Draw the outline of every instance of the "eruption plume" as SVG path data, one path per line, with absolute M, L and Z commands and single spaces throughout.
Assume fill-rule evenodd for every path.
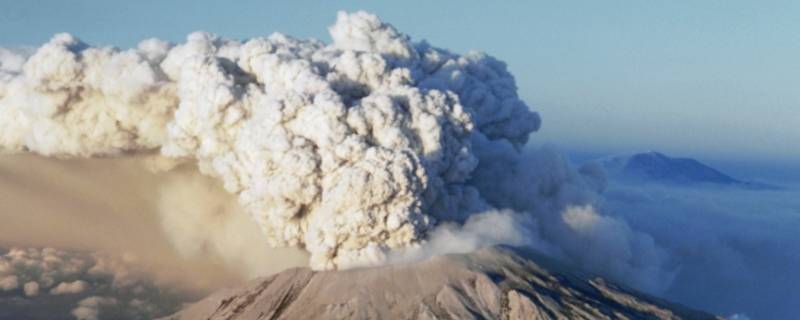
M 309 252 L 312 269 L 335 269 L 386 261 L 391 251 L 420 247 L 440 222 L 469 223 L 470 230 L 481 227 L 481 221 L 509 221 L 469 218 L 494 209 L 510 209 L 518 213 L 501 215 L 502 219 L 524 216 L 519 232 L 529 232 L 554 253 L 581 263 L 605 266 L 615 274 L 638 272 L 661 274 L 664 258 L 658 247 L 614 218 L 597 215 L 592 206 L 603 186 L 602 173 L 592 168 L 573 169 L 555 150 L 522 151 L 529 135 L 540 127 L 540 117 L 518 98 L 516 83 L 503 62 L 482 53 L 457 54 L 415 41 L 367 12 L 340 13 L 330 31 L 332 43 L 297 39 L 281 34 L 241 41 L 224 39 L 208 33 L 194 33 L 178 46 L 152 38 L 129 50 L 89 46 L 69 34 L 60 34 L 27 57 L 8 51 L 0 55 L 0 149 L 10 153 L 30 152 L 53 157 L 125 156 L 137 153 L 155 154 L 175 162 L 195 161 L 203 174 L 220 179 L 228 192 L 236 195 L 239 205 L 258 225 L 271 247 L 298 246 Z M 584 256 L 580 246 L 590 243 L 596 248 L 609 246 L 625 257 L 610 263 L 600 254 Z M 448 237 L 457 242 L 459 231 Z

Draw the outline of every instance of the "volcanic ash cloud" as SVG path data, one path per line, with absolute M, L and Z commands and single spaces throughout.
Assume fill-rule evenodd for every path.
M 175 45 L 151 38 L 128 50 L 89 46 L 69 34 L 60 34 L 27 56 L 4 50 L 0 64 L 0 148 L 7 153 L 31 152 L 52 157 L 126 156 L 137 153 L 153 153 L 175 162 L 196 161 L 202 173 L 219 179 L 258 225 L 272 247 L 295 246 L 308 250 L 313 269 L 333 269 L 383 262 L 391 250 L 418 246 L 441 220 L 464 224 L 470 215 L 494 209 L 513 209 L 529 215 L 544 215 L 542 226 L 554 223 L 568 229 L 558 217 L 569 199 L 585 204 L 593 191 L 577 171 L 560 167 L 565 161 L 557 156 L 523 157 L 521 150 L 530 134 L 540 127 L 540 117 L 518 98 L 515 81 L 504 63 L 482 53 L 455 54 L 409 38 L 370 13 L 340 13 L 330 31 L 332 43 L 297 39 L 278 33 L 241 42 L 205 33 L 191 33 L 185 43 Z M 545 176 L 538 171 L 515 172 L 517 167 L 537 166 L 537 160 L 560 171 L 533 185 L 552 190 L 531 191 L 524 178 Z M 568 187 L 575 196 L 551 194 Z

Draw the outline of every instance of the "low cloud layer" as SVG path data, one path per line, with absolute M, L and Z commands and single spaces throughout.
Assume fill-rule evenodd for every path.
M 51 248 L 12 248 L 0 251 L 0 318 L 40 317 L 57 318 L 67 318 L 71 315 L 79 319 L 119 318 L 134 319 L 150 319 L 168 314 L 177 310 L 183 302 L 191 301 L 196 296 L 169 288 L 156 282 L 143 270 L 136 268 L 136 257 L 129 254 L 121 256 L 95 252 L 94 253 L 62 250 Z
M 745 314 L 755 319 L 794 319 L 800 310 L 795 302 L 800 300 L 800 276 L 796 273 L 800 262 L 800 237 L 797 232 L 800 228 L 800 194 L 795 187 L 784 190 L 751 190 L 733 187 L 680 187 L 651 184 L 611 183 L 603 206 L 605 210 L 626 221 L 634 228 L 648 234 L 669 253 L 668 265 L 672 265 L 676 272 L 673 284 L 664 292 L 665 298 L 724 314 L 738 314 L 732 319 L 746 319 Z

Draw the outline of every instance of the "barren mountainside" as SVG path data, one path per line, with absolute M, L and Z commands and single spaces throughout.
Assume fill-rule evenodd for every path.
M 220 291 L 168 318 L 172 320 L 207 319 L 722 319 L 712 315 L 673 304 L 609 283 L 602 279 L 571 272 L 556 262 L 532 252 L 505 247 L 493 247 L 467 254 L 440 256 L 419 263 L 337 271 L 316 272 L 306 268 L 291 269 L 269 277 L 257 279 L 240 287 Z

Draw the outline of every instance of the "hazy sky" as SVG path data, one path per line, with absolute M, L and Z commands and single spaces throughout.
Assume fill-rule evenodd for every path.
M 544 117 L 543 130 L 531 140 L 536 143 L 552 142 L 569 149 L 629 151 L 652 148 L 670 153 L 703 157 L 731 157 L 763 161 L 800 162 L 800 1 L 549 1 L 503 2 L 503 6 L 487 6 L 488 2 L 399 1 L 388 3 L 373 1 L 356 2 L 250 1 L 203 3 L 196 1 L 22 1 L 0 0 L 0 46 L 38 45 L 57 32 L 70 32 L 90 43 L 129 47 L 150 36 L 180 42 L 190 31 L 203 30 L 234 38 L 248 38 L 278 31 L 295 36 L 328 40 L 327 28 L 335 19 L 335 11 L 362 9 L 374 12 L 417 40 L 426 39 L 435 45 L 463 53 L 471 48 L 487 52 L 507 62 L 517 78 L 521 96 Z

